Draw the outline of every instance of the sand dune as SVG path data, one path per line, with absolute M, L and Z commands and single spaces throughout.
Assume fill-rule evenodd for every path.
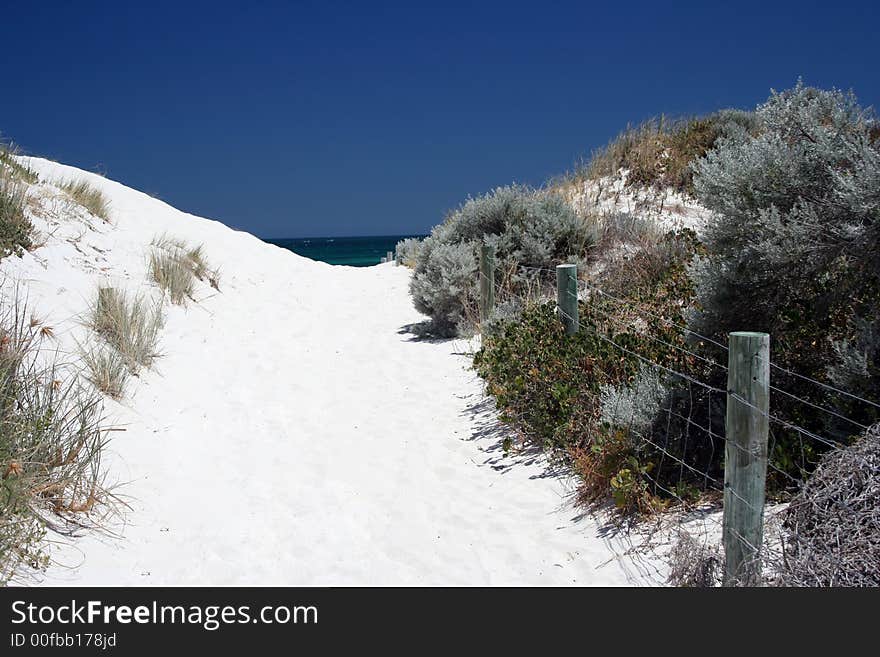
M 570 506 L 568 481 L 550 473 L 541 455 L 504 456 L 499 444 L 504 436 L 465 354 L 474 346 L 464 341 L 422 342 L 404 328 L 423 319 L 413 308 L 407 290 L 409 271 L 389 265 L 358 269 L 315 263 L 212 221 L 185 214 L 160 201 L 104 178 L 44 160 L 25 158 L 44 181 L 86 178 L 111 198 L 112 224 L 70 210 L 47 183 L 38 186 L 34 221 L 46 244 L 21 258 L 4 258 L 0 273 L 27 287 L 31 306 L 56 328 L 60 351 L 72 353 L 87 334 L 79 319 L 100 280 L 159 297 L 145 274 L 150 241 L 161 232 L 204 245 L 207 257 L 222 270 L 221 291 L 199 286 L 196 303 L 169 307 L 156 367 L 137 378 L 120 404 L 107 400 L 108 416 L 126 431 L 115 433 L 107 460 L 109 472 L 130 507 L 115 538 L 88 533 L 58 545 L 44 583 L 87 585 L 627 585 L 651 580 L 650 566 L 621 556 L 625 546 L 601 535 L 599 523 Z

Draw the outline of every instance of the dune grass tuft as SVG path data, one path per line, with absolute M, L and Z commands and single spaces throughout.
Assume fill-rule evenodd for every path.
M 54 348 L 43 344 L 47 337 L 40 322 L 34 322 L 18 296 L 0 295 L 0 587 L 22 576 L 25 568 L 38 570 L 48 566 L 49 558 L 44 537 L 48 528 L 63 529 L 69 521 L 80 527 L 96 522 L 112 505 L 112 498 L 103 486 L 102 451 L 106 442 L 101 396 L 83 387 L 77 378 L 53 362 Z M 89 514 L 101 508 L 102 514 Z
M 96 345 L 81 351 L 81 355 L 88 370 L 88 378 L 98 390 L 117 400 L 123 397 L 130 372 L 122 355 L 118 352 L 106 345 Z
M 152 278 L 169 297 L 173 304 L 182 305 L 187 299 L 192 297 L 195 283 L 195 276 L 193 271 L 186 261 L 177 254 L 164 251 L 154 251 L 150 256 L 150 273 Z
M 31 248 L 33 228 L 25 213 L 27 193 L 27 183 L 11 168 L 0 160 L 0 258 L 12 254 L 19 254 L 24 250 Z
M 95 216 L 107 221 L 109 220 L 110 210 L 109 200 L 101 191 L 82 179 L 81 181 L 70 181 L 60 184 L 61 188 L 76 202 Z
M 15 157 L 20 154 L 18 149 L 13 143 L 8 143 L 0 142 L 0 166 L 9 169 L 12 174 L 23 182 L 29 184 L 36 184 L 39 180 L 38 174 L 33 170 L 19 162 Z
M 124 365 L 132 374 L 136 374 L 141 367 L 149 367 L 158 355 L 156 349 L 158 334 L 164 322 L 161 306 L 157 305 L 152 306 L 142 298 L 129 299 L 125 293 L 113 287 L 105 286 L 98 289 L 96 299 L 90 308 L 89 317 L 89 325 L 99 335 L 118 353 Z
M 191 246 L 182 240 L 163 234 L 156 237 L 152 242 L 154 249 L 150 255 L 149 268 L 151 277 L 169 296 L 172 303 L 180 305 L 193 295 L 196 280 L 206 282 L 219 291 L 220 274 L 218 269 L 212 268 L 208 262 L 202 245 Z

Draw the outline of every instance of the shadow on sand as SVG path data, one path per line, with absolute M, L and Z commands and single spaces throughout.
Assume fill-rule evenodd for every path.
M 531 475 L 529 479 L 540 479 L 566 476 L 567 472 L 563 466 L 549 462 L 540 446 L 527 443 L 524 447 L 505 451 L 504 444 L 506 439 L 516 437 L 513 429 L 498 419 L 496 405 L 491 397 L 482 397 L 472 402 L 464 409 L 463 414 L 470 418 L 472 428 L 469 440 L 480 442 L 483 451 L 487 457 L 483 463 L 503 474 L 515 467 L 538 465 L 541 472 Z
M 448 342 L 456 338 L 439 334 L 436 330 L 432 321 L 426 320 L 421 322 L 404 325 L 397 332 L 401 335 L 411 335 L 408 341 L 413 342 L 442 343 Z

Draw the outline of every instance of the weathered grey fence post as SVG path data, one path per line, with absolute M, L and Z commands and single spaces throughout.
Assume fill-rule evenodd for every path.
M 765 333 L 736 332 L 729 334 L 728 389 L 726 411 L 726 432 L 723 523 L 723 541 L 725 556 L 724 586 L 758 585 L 761 572 L 760 554 L 763 537 L 763 519 L 768 451 L 769 414 L 769 374 L 770 368 L 769 335 Z
M 392 251 L 388 251 L 386 254 L 386 262 L 392 262 L 393 258 L 393 254 Z
M 481 322 L 487 320 L 491 314 L 494 307 L 495 301 L 494 294 L 495 290 L 494 271 L 494 248 L 486 245 L 482 245 L 480 253 L 480 316 Z
M 571 335 L 576 333 L 579 325 L 577 295 L 577 266 L 573 264 L 564 264 L 556 266 L 557 280 L 557 301 L 559 316 L 565 328 L 566 334 Z

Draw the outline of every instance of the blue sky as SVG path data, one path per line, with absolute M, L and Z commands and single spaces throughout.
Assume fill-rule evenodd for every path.
M 514 181 L 536 185 L 568 169 L 627 125 L 657 114 L 686 115 L 727 107 L 754 108 L 772 89 L 791 87 L 800 75 L 810 85 L 853 89 L 864 105 L 879 105 L 876 32 L 880 11 L 872 2 L 756 2 L 496 3 L 172 2 L 4 2 L 2 6 L 3 64 L 0 79 L 0 131 L 30 152 L 108 175 L 184 209 L 266 237 L 419 233 L 426 231 L 466 197 Z

